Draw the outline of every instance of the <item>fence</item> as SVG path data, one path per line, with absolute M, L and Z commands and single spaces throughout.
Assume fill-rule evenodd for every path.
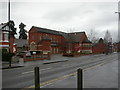
M 50 53 L 46 54 L 44 54 L 32 55 L 28 56 L 24 55 L 24 59 L 23 57 L 24 62 L 29 61 L 39 60 L 50 59 Z

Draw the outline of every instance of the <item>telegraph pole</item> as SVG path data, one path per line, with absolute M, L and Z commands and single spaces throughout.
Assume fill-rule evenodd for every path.
M 10 0 L 9 0 L 8 5 L 8 23 L 10 20 Z
M 10 21 L 10 0 L 9 0 L 8 5 L 8 20 L 9 32 L 8 39 L 9 37 L 8 41 L 9 39 L 9 56 L 10 54 L 10 25 L 9 27 L 10 23 L 9 25 Z M 9 63 L 9 67 L 11 67 L 11 59 L 10 57 Z

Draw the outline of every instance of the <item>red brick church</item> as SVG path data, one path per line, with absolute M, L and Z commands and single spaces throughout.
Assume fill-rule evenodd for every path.
M 48 54 L 46 53 L 55 54 L 63 53 L 64 55 L 71 54 L 75 55 L 83 53 L 88 53 L 86 54 L 92 53 L 92 44 L 88 39 L 85 33 L 86 32 L 81 32 L 67 33 L 59 31 L 57 31 L 49 29 L 43 28 L 32 26 L 32 27 L 29 31 L 29 42 L 28 40 L 29 45 L 28 47 L 29 51 L 40 51 L 44 53 L 42 54 Z

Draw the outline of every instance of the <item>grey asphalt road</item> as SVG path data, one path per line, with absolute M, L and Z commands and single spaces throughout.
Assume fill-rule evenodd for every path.
M 83 70 L 83 88 L 95 88 L 93 89 L 88 89 L 91 90 L 100 90 L 98 89 L 103 90 L 112 90 L 112 88 L 117 88 L 114 90 L 119 90 L 117 89 L 118 87 L 118 61 L 114 61 L 101 65 L 95 67 L 89 68 L 85 70 Z M 73 74 L 75 75 L 69 75 L 65 78 L 61 78 L 61 80 L 55 81 L 51 83 L 49 83 L 43 86 L 42 88 L 55 88 L 55 90 L 57 90 L 57 88 L 77 88 L 77 74 Z M 108 89 L 106 88 L 110 88 Z
M 71 73 L 71 75 L 74 74 L 75 70 L 76 72 L 78 68 L 88 68 L 92 66 L 100 65 L 102 63 L 106 63 L 114 60 L 118 60 L 118 54 L 116 53 L 112 53 L 114 54 L 104 55 L 93 55 L 77 57 L 64 57 L 55 55 L 57 56 L 53 59 L 68 59 L 68 61 L 64 62 L 55 63 L 47 64 L 37 64 L 30 66 L 29 65 L 25 67 L 11 69 L 7 70 L 3 70 L 2 73 L 2 88 L 26 88 L 30 87 L 29 88 L 34 86 L 34 71 L 33 71 L 35 66 L 39 66 L 40 68 L 40 80 L 41 86 L 44 86 L 50 82 L 50 83 L 58 80 L 65 77 L 69 76 Z M 65 76 L 66 75 L 68 76 Z

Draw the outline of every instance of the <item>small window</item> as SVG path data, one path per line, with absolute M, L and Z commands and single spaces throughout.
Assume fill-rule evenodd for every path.
M 8 33 L 4 33 L 4 40 L 7 41 L 8 41 Z
M 40 35 L 40 40 L 41 42 L 42 38 Z
M 2 41 L 2 33 L 0 33 L 0 41 Z
M 35 43 L 31 43 L 30 48 L 30 50 L 34 50 L 32 51 L 36 50 L 36 48 Z

